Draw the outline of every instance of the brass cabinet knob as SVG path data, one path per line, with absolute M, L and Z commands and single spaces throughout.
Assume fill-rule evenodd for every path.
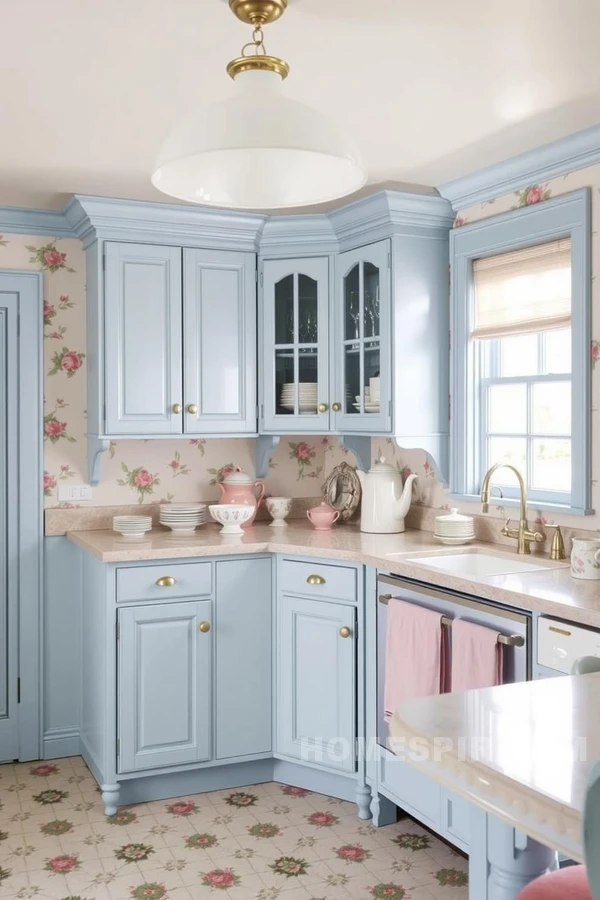
M 306 580 L 308 584 L 313 585 L 320 585 L 325 584 L 325 580 L 322 576 L 315 574 L 311 574 L 313 575 L 308 576 Z
M 339 633 L 342 638 L 346 638 L 350 637 L 351 633 L 352 633 L 350 628 L 346 626 L 342 626 L 339 630 Z
M 198 408 L 196 404 L 189 404 L 187 407 L 187 412 L 192 415 L 193 415 L 197 414 L 198 410 Z
M 179 414 L 182 412 L 182 408 L 181 404 L 177 403 L 174 403 L 172 407 L 172 412 L 175 414 Z
M 205 633 L 209 632 L 211 627 L 209 622 L 205 621 L 203 621 L 199 623 L 198 627 L 200 631 L 200 632 Z
M 341 410 L 341 404 L 337 402 L 334 402 L 332 405 L 332 410 L 335 412 L 340 412 Z
M 318 407 L 318 409 L 319 413 L 323 413 L 327 412 L 329 406 L 325 403 L 320 403 Z
M 176 579 L 171 576 L 163 576 L 156 580 L 156 585 L 162 587 L 173 587 L 176 583 Z

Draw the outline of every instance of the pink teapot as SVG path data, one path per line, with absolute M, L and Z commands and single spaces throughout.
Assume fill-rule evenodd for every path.
M 265 484 L 259 480 L 254 481 L 237 466 L 217 485 L 221 491 L 220 504 L 255 505 L 254 515 L 241 527 L 246 528 L 252 525 L 259 505 L 265 495 Z M 258 495 L 255 494 L 255 487 L 260 489 Z

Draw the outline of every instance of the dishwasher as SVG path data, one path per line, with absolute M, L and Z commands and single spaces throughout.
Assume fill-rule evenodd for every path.
M 388 575 L 379 575 L 378 582 L 377 624 L 377 702 L 378 744 L 390 750 L 388 724 L 384 718 L 384 698 L 387 613 L 389 601 L 394 598 L 413 603 L 440 613 L 443 625 L 449 629 L 449 644 L 451 653 L 451 633 L 452 621 L 460 618 L 498 631 L 500 644 L 503 650 L 503 683 L 531 680 L 531 638 L 532 618 L 530 614 L 487 601 L 477 599 L 451 591 Z

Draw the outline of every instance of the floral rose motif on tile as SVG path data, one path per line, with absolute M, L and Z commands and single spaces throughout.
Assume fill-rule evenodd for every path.
M 211 477 L 210 482 L 211 487 L 223 482 L 224 478 L 225 478 L 240 468 L 233 463 L 228 463 L 218 469 L 214 468 L 208 468 L 207 471 Z
M 445 886 L 462 887 L 468 885 L 468 876 L 466 872 L 453 868 L 443 868 L 434 873 L 437 880 L 440 885 Z
M 147 860 L 155 852 L 153 847 L 149 845 L 141 843 L 128 843 L 118 848 L 114 851 L 117 859 L 130 863 Z
M 309 868 L 309 864 L 306 860 L 289 856 L 280 856 L 269 866 L 275 873 L 280 874 L 288 878 L 296 878 L 307 873 Z
M 297 461 L 298 469 L 297 480 L 299 481 L 307 477 L 315 478 L 319 476 L 323 467 L 319 467 L 313 471 L 306 471 L 312 469 L 316 453 L 315 447 L 305 441 L 295 442 L 288 442 L 289 448 L 289 458 Z
M 218 845 L 218 840 L 216 835 L 208 833 L 198 833 L 185 837 L 185 845 L 191 849 L 207 849 Z
M 467 224 L 468 224 L 468 220 L 465 217 L 458 215 L 454 218 L 453 224 L 453 228 L 457 228 L 462 227 Z
M 226 890 L 232 887 L 239 885 L 241 879 L 234 872 L 231 868 L 225 869 L 216 869 L 202 874 L 202 884 L 213 889 Z
M 80 868 L 81 864 L 78 859 L 78 855 L 74 854 L 69 855 L 65 854 L 48 859 L 44 868 L 54 874 L 68 875 L 68 873 Z
M 166 808 L 168 812 L 175 816 L 188 816 L 194 814 L 197 810 L 197 806 L 193 801 L 185 800 L 181 800 L 167 805 Z
M 56 487 L 56 478 L 44 469 L 43 478 L 43 484 L 44 496 L 48 497 L 52 496 L 53 491 Z
M 127 486 L 138 493 L 138 503 L 142 504 L 146 496 L 153 494 L 155 486 L 160 484 L 160 480 L 157 475 L 153 475 L 141 466 L 131 470 L 127 467 L 125 463 L 121 463 L 121 469 L 124 473 L 124 477 L 117 480 L 117 483 L 122 486 Z
M 302 798 L 312 793 L 306 789 L 290 785 L 281 785 L 281 791 L 288 796 L 297 797 Z
M 66 791 L 49 789 L 41 792 L 33 796 L 33 800 L 43 805 L 50 805 L 62 802 L 62 800 L 69 798 L 69 793 Z
M 359 844 L 349 844 L 333 849 L 338 858 L 346 860 L 348 863 L 355 862 L 363 863 L 363 862 L 371 857 L 371 852 L 363 847 Z
M 229 795 L 225 799 L 225 804 L 232 806 L 239 808 L 242 808 L 255 805 L 259 798 L 254 794 L 243 792 L 235 792 Z
M 204 456 L 205 452 L 206 439 L 190 439 L 189 444 L 197 449 L 202 456 Z
M 323 827 L 331 827 L 339 822 L 339 818 L 330 812 L 314 812 L 306 817 L 308 822 L 320 828 Z
M 545 185 L 534 184 L 520 191 L 516 191 L 515 194 L 517 198 L 517 207 L 522 207 L 530 205 L 550 199 L 552 195 L 552 191 Z
M 251 826 L 248 826 L 248 833 L 254 837 L 268 839 L 282 834 L 281 828 L 273 823 L 257 823 Z
M 4 868 L 5 867 L 0 866 L 0 883 L 6 879 L 9 878 L 12 873 L 12 870 Z
M 406 890 L 400 885 L 392 883 L 379 883 L 370 889 L 370 894 L 377 900 L 403 900 L 407 897 Z
M 68 833 L 73 830 L 73 823 L 66 820 L 56 820 L 40 825 L 40 831 L 47 836 L 60 836 Z
M 62 269 L 70 273 L 75 273 L 74 269 L 67 265 L 67 253 L 59 251 L 56 246 L 57 238 L 43 246 L 38 248 L 31 245 L 26 245 L 26 249 L 32 254 L 29 261 L 32 263 L 37 264 L 41 271 L 47 271 L 51 273 L 55 273 Z
M 69 350 L 65 345 L 61 350 L 54 353 L 51 360 L 52 364 L 47 374 L 51 376 L 55 375 L 62 371 L 66 373 L 68 378 L 72 378 L 81 367 L 86 354 L 82 352 Z
M 58 411 L 64 409 L 69 405 L 61 398 L 57 398 L 54 409 L 44 416 L 44 440 L 49 442 L 55 444 L 61 440 L 65 440 L 73 444 L 77 440 L 67 433 L 67 423 L 59 420 L 57 416 Z
M 417 833 L 400 833 L 392 839 L 394 844 L 395 844 L 402 849 L 408 849 L 415 851 L 425 850 L 431 845 L 431 839 L 428 835 Z
M 591 345 L 591 351 L 592 369 L 594 370 L 598 361 L 600 357 L 600 343 L 596 340 L 592 340 Z
M 106 818 L 106 820 L 109 824 L 125 826 L 136 823 L 137 821 L 137 814 L 130 810 L 123 809 L 125 810 L 120 810 L 115 814 Z
M 130 896 L 136 900 L 167 900 L 167 893 L 165 885 L 163 883 L 153 882 L 148 882 L 130 889 Z

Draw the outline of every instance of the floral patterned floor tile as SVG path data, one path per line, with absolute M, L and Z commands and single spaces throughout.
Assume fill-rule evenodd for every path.
M 379 830 L 357 818 L 354 805 L 295 787 L 271 783 L 122 807 L 115 817 L 105 818 L 96 784 L 80 758 L 69 758 L 54 762 L 0 766 L 0 896 L 9 900 L 323 900 L 468 900 L 467 862 L 409 818 Z

